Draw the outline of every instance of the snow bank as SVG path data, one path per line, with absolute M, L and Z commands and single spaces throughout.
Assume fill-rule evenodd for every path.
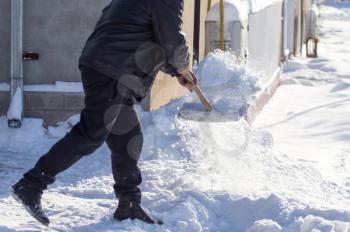
M 248 229 L 247 232 L 281 232 L 282 230 L 281 226 L 277 223 L 271 220 L 263 219 L 265 220 L 260 220 L 255 222 L 253 226 Z
M 39 146 L 45 137 L 45 129 L 42 127 L 43 121 L 38 119 L 25 119 L 21 129 L 12 129 L 7 127 L 7 121 L 6 117 L 0 117 L 0 152 L 7 152 L 14 153 L 12 152 L 25 153 L 27 152 L 34 153 L 38 152 L 41 153 L 41 149 L 46 148 L 47 144 L 42 145 L 44 146 Z M 49 140 L 49 138 L 46 139 Z
M 350 19 L 350 10 L 349 3 L 346 1 L 338 2 L 331 0 L 327 0 L 321 5 L 322 11 L 322 17 L 327 19 L 328 20 L 336 20 L 349 21 Z M 343 23 L 347 23 L 349 22 L 345 22 Z
M 229 52 L 223 52 L 219 50 L 216 50 L 212 53 L 208 54 L 207 58 L 202 62 L 199 65 L 197 73 L 199 77 L 199 82 L 201 86 L 205 91 L 215 108 L 220 111 L 238 111 L 242 108 L 246 108 L 249 103 L 253 100 L 254 96 L 261 88 L 262 83 L 261 82 L 262 76 L 254 72 L 247 67 L 247 65 L 240 63 L 236 56 Z

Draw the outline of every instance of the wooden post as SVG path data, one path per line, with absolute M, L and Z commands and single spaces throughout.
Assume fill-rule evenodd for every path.
M 220 46 L 221 50 L 225 50 L 224 36 L 225 32 L 224 25 L 224 0 L 220 0 Z
M 207 11 L 208 13 L 211 7 L 211 0 L 208 0 Z

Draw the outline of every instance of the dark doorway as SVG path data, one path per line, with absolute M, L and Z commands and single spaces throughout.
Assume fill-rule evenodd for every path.
M 199 0 L 195 0 L 194 17 L 194 28 L 193 47 L 193 62 L 195 63 L 196 61 L 199 62 L 199 58 L 200 40 L 200 31 L 201 7 L 201 1 Z

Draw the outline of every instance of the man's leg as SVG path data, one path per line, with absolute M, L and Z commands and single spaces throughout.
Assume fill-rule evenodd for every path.
M 143 133 L 137 113 L 132 105 L 125 105 L 122 109 L 113 127 L 113 128 L 106 141 L 111 151 L 111 156 L 113 176 L 115 181 L 114 188 L 117 198 L 126 197 L 138 202 L 141 202 L 141 193 L 138 187 L 142 181 L 140 170 L 137 165 L 141 153 L 143 142 Z
M 36 164 L 35 167 L 25 174 L 22 182 L 28 185 L 28 187 L 39 190 L 45 190 L 48 184 L 54 183 L 54 178 L 58 173 L 62 172 L 71 166 L 81 158 L 86 155 L 90 154 L 100 147 L 107 138 L 109 133 L 106 125 L 113 123 L 115 116 L 113 113 L 117 114 L 119 109 L 114 106 L 121 106 L 126 99 L 116 91 L 122 89 L 117 87 L 117 81 L 107 77 L 89 68 L 82 67 L 82 78 L 85 94 L 85 107 L 81 113 L 80 122 L 75 125 L 69 133 L 52 147 L 46 155 L 42 156 Z
M 161 220 L 156 220 L 147 214 L 141 206 L 141 193 L 138 187 L 142 181 L 140 170 L 137 165 L 141 153 L 143 142 L 143 135 L 142 130 L 137 113 L 131 105 L 122 108 L 120 113 L 106 142 L 111 150 L 112 152 L 112 164 L 113 176 L 115 181 L 114 188 L 116 195 L 119 200 L 118 206 L 114 214 L 114 218 L 118 220 L 131 219 L 139 219 L 145 222 L 155 224 L 153 223 L 162 224 Z
M 48 185 L 53 183 L 57 174 L 67 169 L 84 156 L 94 152 L 108 137 L 110 124 L 113 125 L 124 105 L 130 102 L 129 90 L 123 86 L 118 86 L 117 80 L 109 78 L 89 68 L 81 67 L 82 78 L 85 94 L 85 107 L 81 113 L 80 122 L 75 125 L 69 133 L 52 147 L 46 155 L 42 156 L 36 164 L 34 168 L 25 173 L 22 179 L 15 184 L 11 189 L 14 198 L 25 206 L 25 209 L 35 218 L 43 224 L 48 225 L 50 221 L 43 211 L 41 205 L 41 195 Z
M 129 91 L 122 86 L 117 86 L 117 80 L 109 78 L 89 68 L 82 67 L 82 78 L 85 94 L 85 107 L 81 113 L 80 122 L 74 126 L 70 132 L 52 147 L 46 155 L 42 156 L 36 164 L 34 168 L 25 173 L 22 179 L 15 184 L 11 189 L 13 196 L 16 200 L 24 205 L 26 210 L 35 218 L 43 224 L 48 225 L 50 221 L 43 211 L 41 205 L 41 195 L 48 185 L 53 183 L 57 174 L 64 171 L 84 156 L 94 152 L 107 138 L 109 133 L 108 126 L 113 124 L 119 112 L 121 107 L 128 98 Z

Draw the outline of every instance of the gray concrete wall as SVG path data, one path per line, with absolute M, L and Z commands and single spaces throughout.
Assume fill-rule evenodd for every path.
M 50 126 L 54 125 L 58 122 L 67 120 L 71 116 L 79 113 L 84 106 L 84 94 L 82 93 L 43 92 L 42 92 L 25 92 L 25 109 L 24 116 L 27 117 L 42 118 L 44 121 L 44 126 Z
M 10 15 L 11 4 L 11 0 L 0 0 L 0 83 L 9 83 L 10 79 L 10 45 L 11 35 L 10 31 L 11 25 L 10 21 L 11 13 Z M 0 101 L 4 99 L 0 98 Z
M 30 118 L 42 118 L 44 121 L 44 126 L 54 126 L 58 122 L 67 120 L 71 116 L 79 113 L 84 106 L 84 94 L 82 93 L 44 92 L 32 92 L 26 91 L 24 97 L 25 107 L 24 116 Z M 6 114 L 9 106 L 10 96 L 9 92 L 0 91 L 0 117 Z
M 9 106 L 10 97 L 10 93 L 8 92 L 6 92 L 0 91 L 0 117 L 6 114 L 7 111 Z
M 24 10 L 25 14 L 24 18 L 25 22 L 24 27 L 24 50 L 38 52 L 40 55 L 40 61 L 25 62 L 24 68 L 25 84 L 31 84 L 52 83 L 57 80 L 64 81 L 80 81 L 80 75 L 77 67 L 79 54 L 87 38 L 92 31 L 102 10 L 111 0 L 49 0 L 25 0 Z
M 24 51 L 38 52 L 41 55 L 39 61 L 26 61 L 24 64 L 24 77 L 25 84 L 51 84 L 57 81 L 80 81 L 80 74 L 77 66 L 80 53 L 83 46 L 87 38 L 92 31 L 102 10 L 110 1 L 110 0 L 37 0 L 24 0 Z M 65 120 L 70 116 L 79 112 L 83 106 L 83 93 L 76 93 L 25 92 L 25 117 L 39 117 L 45 120 L 46 125 L 53 125 L 55 122 Z M 0 0 L 0 83 L 10 83 L 10 57 L 11 53 L 10 49 L 11 33 L 11 0 Z M 0 92 L 0 115 L 6 114 L 8 108 L 10 96 L 8 92 Z
M 87 38 L 92 31 L 102 10 L 111 0 L 30 0 L 24 0 L 24 50 L 40 53 L 40 61 L 29 61 L 25 62 L 24 67 L 25 84 L 50 84 L 56 81 L 80 81 L 79 71 L 77 67 L 79 54 Z M 4 82 L 9 79 L 10 71 L 10 24 L 11 0 L 0 0 L 0 34 L 1 38 L 0 43 L 0 82 Z

